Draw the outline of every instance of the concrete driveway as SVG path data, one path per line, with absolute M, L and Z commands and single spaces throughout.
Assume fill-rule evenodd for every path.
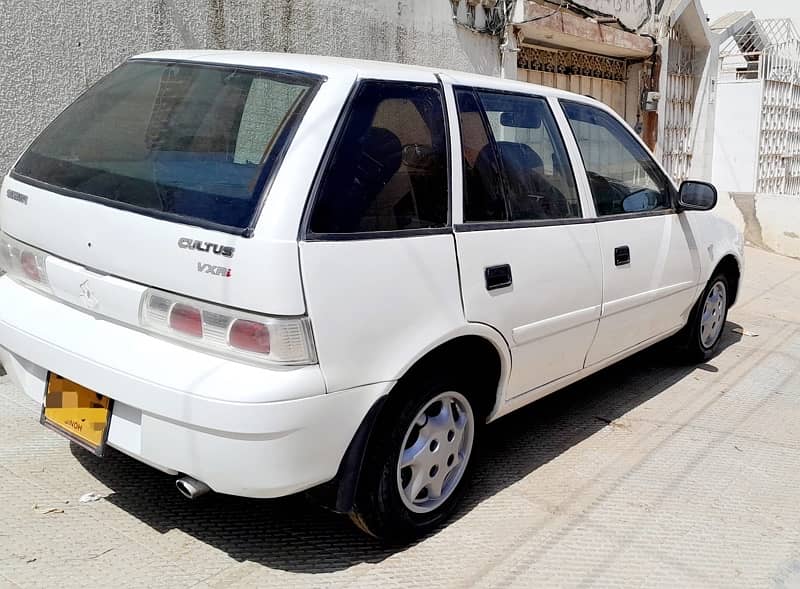
M 99 460 L 38 425 L 38 408 L 2 376 L 0 390 L 0 586 L 248 586 L 467 587 L 617 586 L 800 587 L 800 268 L 800 262 L 749 249 L 745 284 L 726 328 L 723 353 L 708 364 L 691 368 L 677 365 L 661 345 L 491 425 L 467 502 L 449 526 L 402 551 L 385 549 L 360 535 L 347 521 L 317 509 L 300 497 L 265 502 L 212 495 L 194 503 L 181 498 L 170 478 L 116 453 Z M 82 504 L 79 498 L 92 491 L 102 499 Z

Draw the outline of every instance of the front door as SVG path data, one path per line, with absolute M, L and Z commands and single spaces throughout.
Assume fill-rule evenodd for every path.
M 491 325 L 501 332 L 511 348 L 512 368 L 507 398 L 513 398 L 581 369 L 597 328 L 601 305 L 601 266 L 597 234 L 593 224 L 585 222 L 572 167 L 548 101 L 537 96 L 468 88 L 456 88 L 464 174 L 463 222 L 454 227 L 466 320 Z
M 640 142 L 611 114 L 593 106 L 563 100 L 562 105 L 582 155 L 595 205 L 604 279 L 602 316 L 595 341 L 587 358 L 588 366 L 626 351 L 646 341 L 663 335 L 685 324 L 694 300 L 700 272 L 698 255 L 689 224 L 674 208 L 674 188 Z

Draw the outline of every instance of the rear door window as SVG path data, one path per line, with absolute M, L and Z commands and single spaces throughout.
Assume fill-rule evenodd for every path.
M 496 91 L 460 88 L 456 90 L 462 138 L 465 184 L 465 222 L 528 221 L 577 218 L 582 214 L 572 167 L 556 122 L 546 100 L 540 97 Z
M 323 171 L 309 225 L 312 234 L 342 234 L 420 230 L 445 227 L 448 223 L 448 149 L 441 89 L 438 85 L 383 81 L 365 81 L 360 84 L 345 114 L 339 135 Z
M 103 203 L 176 220 L 239 232 L 252 226 L 264 186 L 269 180 L 322 78 L 316 76 L 276 70 L 260 70 L 195 64 L 131 61 L 110 73 L 71 105 L 33 143 L 14 168 L 15 176 L 73 196 L 98 199 Z

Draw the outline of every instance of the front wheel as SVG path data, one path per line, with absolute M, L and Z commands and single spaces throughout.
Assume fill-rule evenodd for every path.
M 451 385 L 439 377 L 424 378 L 395 392 L 378 424 L 379 430 L 369 448 L 351 519 L 366 532 L 387 542 L 407 542 L 431 530 L 450 515 L 465 486 L 478 430 L 477 415 L 469 396 L 463 387 Z
M 685 346 L 689 360 L 696 362 L 705 362 L 718 353 L 727 316 L 729 286 L 727 278 L 722 274 L 716 274 L 708 283 L 701 297 L 692 312 L 687 327 Z

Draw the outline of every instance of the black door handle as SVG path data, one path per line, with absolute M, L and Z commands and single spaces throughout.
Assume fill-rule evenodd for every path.
M 630 250 L 628 246 L 620 246 L 615 248 L 614 253 L 614 260 L 616 266 L 620 266 L 630 264 Z
M 504 264 L 485 268 L 485 273 L 486 289 L 489 291 L 508 287 L 512 285 L 512 275 L 510 265 Z

